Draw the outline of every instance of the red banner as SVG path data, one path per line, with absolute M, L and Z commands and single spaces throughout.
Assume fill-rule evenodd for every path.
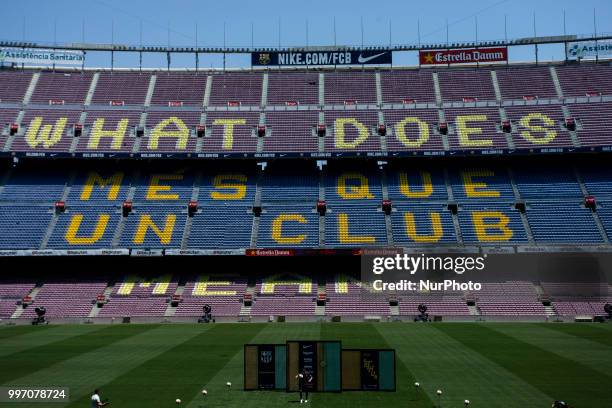
M 505 62 L 508 58 L 507 47 L 490 47 L 486 48 L 437 50 L 425 50 L 419 52 L 419 60 L 421 65 L 459 64 L 474 63 Z

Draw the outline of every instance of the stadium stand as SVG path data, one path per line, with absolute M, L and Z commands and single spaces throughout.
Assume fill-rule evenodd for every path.
M 32 103 L 52 105 L 59 104 L 57 105 L 71 104 L 80 105 L 84 104 L 86 95 L 92 81 L 93 73 L 85 71 L 77 73 L 67 73 L 42 71 L 31 99 Z
M 315 130 L 319 122 L 317 111 L 298 111 L 276 112 L 272 111 L 266 113 L 266 125 L 269 129 L 269 133 L 264 139 L 264 151 L 269 152 L 285 151 L 308 152 L 318 151 L 318 137 Z
M 604 165 L 575 161 L 575 168 L 552 161 L 539 171 L 532 162 L 508 167 L 484 163 L 479 167 L 454 165 L 444 168 L 420 167 L 400 159 L 382 171 L 371 161 L 361 166 L 331 164 L 322 172 L 311 163 L 276 162 L 264 170 L 243 165 L 197 170 L 170 165 L 146 167 L 131 170 L 127 167 L 66 171 L 63 166 L 46 165 L 44 177 L 34 166 L 15 169 L 0 176 L 5 181 L 0 191 L 0 209 L 4 231 L 16 231 L 2 234 L 0 249 L 177 248 L 321 247 L 352 247 L 395 244 L 412 246 L 422 243 L 441 245 L 523 245 L 531 243 L 530 233 L 535 244 L 604 244 L 612 233 L 610 185 Z M 327 210 L 324 218 L 317 213 L 316 205 L 321 196 L 325 199 Z M 597 197 L 595 212 L 585 206 L 585 199 L 591 195 Z M 389 215 L 383 211 L 382 203 L 387 198 L 393 203 Z M 186 204 L 193 200 L 199 208 L 190 214 Z M 526 204 L 524 215 L 514 205 L 521 201 Z M 130 202 L 129 212 L 122 214 L 123 202 Z M 54 209 L 56 202 L 66 203 L 61 210 Z M 449 209 L 456 204 L 456 213 Z
M 325 98 L 325 104 L 330 105 L 361 104 L 376 104 L 376 86 L 375 75 L 371 72 L 330 72 L 325 74 L 325 87 L 326 91 Z
M 433 78 L 429 71 L 409 70 L 399 70 L 395 71 L 381 71 L 381 86 L 384 103 L 391 104 L 401 104 L 408 101 L 414 101 L 414 103 L 432 103 L 436 101 Z
M 18 301 L 21 302 L 24 297 L 35 287 L 35 283 L 9 282 L 2 282 L 0 285 L 0 319 L 10 318 L 16 310 Z
M 512 67 L 504 69 L 497 69 L 496 72 L 502 96 L 504 100 L 520 100 L 527 96 L 539 99 L 546 98 L 554 98 L 557 96 L 552 78 L 551 79 L 549 67 Z
M 28 71 L 14 70 L 16 71 L 6 70 L 8 71 L 2 70 L 0 73 L 0 81 L 3 85 L 0 89 L 0 102 L 5 103 L 21 103 L 25 95 L 27 89 L 32 79 L 32 72 Z
M 212 75 L 212 86 L 210 104 L 212 106 L 226 106 L 233 102 L 246 106 L 260 106 L 261 102 L 261 98 L 263 77 L 261 73 L 226 73 L 228 74 Z
M 92 305 L 97 295 L 103 292 L 106 286 L 105 282 L 83 282 L 84 278 L 77 282 L 55 282 L 45 283 L 37 294 L 31 306 L 25 309 L 21 317 L 31 319 L 35 317 L 35 308 L 42 305 L 47 309 L 46 316 L 50 318 L 70 316 L 71 317 L 87 317 L 92 309 Z
M 156 279 L 144 279 L 133 275 L 125 276 L 123 281 L 115 285 L 109 298 L 107 303 L 100 309 L 98 316 L 103 317 L 114 317 L 163 316 L 167 308 L 168 296 L 174 293 L 178 285 L 177 281 L 173 281 L 171 276 L 162 276 Z
M 541 316 L 545 314 L 545 310 L 543 304 L 538 299 L 537 294 L 532 283 L 528 282 L 507 282 L 505 283 L 489 283 L 483 284 L 483 288 L 477 295 L 477 305 L 482 315 L 494 315 L 501 316 L 505 315 L 512 316 L 528 316 L 537 315 Z
M 611 95 L 612 89 L 609 83 L 609 79 L 612 69 L 609 65 L 602 64 L 602 65 L 561 66 L 555 68 L 565 97 L 584 97 L 588 94 Z
M 309 273 L 298 274 L 284 273 L 246 277 L 241 274 L 211 273 L 198 275 L 178 273 L 174 275 L 140 277 L 130 273 L 117 280 L 102 277 L 69 279 L 47 277 L 37 283 L 26 278 L 18 283 L 6 280 L 0 281 L 0 318 L 5 319 L 15 315 L 22 319 L 30 320 L 35 316 L 34 309 L 38 306 L 45 306 L 49 319 L 78 319 L 90 321 L 129 317 L 155 321 L 175 317 L 181 321 L 194 321 L 202 315 L 204 305 L 211 306 L 214 318 L 222 320 L 250 319 L 266 320 L 280 316 L 296 319 L 318 316 L 357 318 L 413 318 L 418 314 L 417 307 L 421 304 L 427 305 L 430 318 L 441 316 L 449 320 L 470 318 L 523 319 L 569 318 L 603 315 L 603 305 L 612 302 L 611 290 L 606 283 L 505 281 L 494 283 L 484 283 L 480 291 L 447 290 L 443 293 L 421 291 L 408 294 L 398 293 L 377 294 L 355 276 L 332 274 L 325 275 Z M 25 303 L 31 292 L 33 298 Z
M 378 315 L 387 316 L 390 314 L 389 301 L 384 295 L 369 293 L 366 289 L 362 290 L 362 284 L 351 279 L 346 276 L 336 276 L 334 280 L 327 282 L 326 289 L 327 298 L 325 312 L 329 315 Z
M 556 149 L 574 150 L 589 147 L 603 148 L 611 144 L 606 128 L 610 91 L 602 81 L 609 69 L 605 64 L 577 66 L 513 66 L 500 68 L 419 70 L 402 69 L 381 71 L 271 72 L 96 72 L 2 71 L 3 82 L 11 83 L 0 96 L 0 118 L 6 135 L 10 123 L 19 125 L 17 135 L 2 142 L 3 151 L 19 153 L 41 152 L 90 154 L 131 153 L 193 153 L 222 152 L 234 154 L 247 153 L 322 153 L 345 154 L 363 152 L 417 152 L 441 155 L 449 152 L 526 151 Z M 73 145 L 73 125 L 84 125 L 81 138 Z M 23 102 L 28 86 L 34 91 L 26 104 L 17 109 L 14 104 Z M 202 126 L 201 139 L 196 138 L 196 126 Z M 574 121 L 576 129 L 567 127 L 565 119 Z M 326 124 L 322 134 L 317 131 L 318 124 Z M 146 128 L 139 141 L 137 128 Z M 559 78 L 559 91 L 555 86 L 553 78 Z M 508 134 L 502 124 L 509 120 Z M 151 91 L 150 107 L 146 96 Z M 386 126 L 382 134 L 378 125 Z M 258 125 L 265 131 L 259 135 Z M 448 131 L 439 127 L 448 124 Z
M 214 312 L 215 316 L 239 316 L 243 298 L 247 288 L 247 283 L 246 279 L 238 277 L 213 277 L 206 275 L 202 275 L 198 277 L 190 279 L 186 282 L 182 296 L 182 300 L 176 311 L 176 316 L 199 316 L 202 314 L 203 306 L 207 304 L 211 306 Z
M 184 72 L 166 72 L 166 73 L 157 73 L 154 91 L 152 97 L 151 104 L 154 106 L 163 106 L 168 107 L 170 102 L 178 102 L 178 106 L 202 106 L 206 84 L 207 76 Z
M 461 102 L 467 99 L 473 99 L 476 101 L 495 101 L 496 97 L 491 78 L 491 72 L 487 69 L 472 69 L 440 71 L 438 74 L 443 102 Z
M 269 72 L 267 105 L 289 105 L 294 102 L 300 105 L 318 105 L 319 83 L 319 75 L 316 73 L 285 73 Z
M 149 85 L 151 75 L 147 72 L 135 74 L 127 72 L 101 72 L 93 95 L 92 102 L 93 105 L 105 105 L 109 106 L 114 104 L 119 106 L 130 105 L 143 105 Z
M 608 123 L 612 116 L 609 64 L 582 64 L 573 66 L 555 65 L 470 68 L 293 71 L 273 70 L 180 72 L 0 70 L 0 143 L 0 152 L 8 159 L 0 171 L 0 251 L 124 250 L 133 253 L 160 250 L 159 255 L 181 250 L 236 251 L 241 254 L 250 249 L 357 249 L 394 246 L 412 248 L 507 250 L 608 246 L 612 237 L 612 180 L 605 158 L 574 155 L 549 158 L 537 153 L 602 152 L 612 146 Z M 428 303 L 430 315 L 530 317 L 597 315 L 611 298 L 607 288 L 596 296 L 578 296 L 553 283 L 523 282 L 489 283 L 481 293 L 453 292 L 441 297 L 429 293 L 395 296 L 377 296 L 348 276 L 247 276 L 231 271 L 225 274 L 149 277 L 124 276 L 118 283 L 111 280 L 64 282 L 48 280 L 0 284 L 0 317 L 33 318 L 35 305 L 45 305 L 51 318 L 173 317 L 191 319 L 201 316 L 204 304 L 212 305 L 216 317 L 266 319 L 270 316 L 413 316 L 419 303 Z M 114 157 L 142 159 L 92 162 L 89 157 Z M 22 299 L 34 291 L 33 304 L 23 310 Z M 195 158 L 222 158 L 226 155 L 240 160 L 190 161 Z M 97 297 L 104 297 L 104 305 L 96 310 Z M 545 296 L 551 303 L 552 311 L 542 301 Z

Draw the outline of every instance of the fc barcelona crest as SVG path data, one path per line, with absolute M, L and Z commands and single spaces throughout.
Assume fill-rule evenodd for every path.
M 273 358 L 272 355 L 272 351 L 262 351 L 260 354 L 260 359 L 261 363 L 268 364 L 270 364 L 271 363 Z
M 263 65 L 267 65 L 270 63 L 271 59 L 270 54 L 268 53 L 261 53 L 259 56 L 259 62 Z

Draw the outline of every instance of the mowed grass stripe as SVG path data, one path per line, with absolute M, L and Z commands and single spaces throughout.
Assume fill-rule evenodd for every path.
M 0 344 L 5 339 L 30 333 L 32 332 L 32 325 L 16 325 L 14 326 L 0 326 Z M 50 330 L 59 327 L 54 325 L 45 325 L 38 327 L 41 332 Z
M 609 406 L 612 400 L 612 388 L 602 385 L 610 383 L 611 378 L 581 363 L 564 358 L 542 348 L 534 346 L 481 324 L 458 324 L 436 325 L 434 327 L 481 354 L 493 362 L 503 367 L 537 388 L 552 399 L 563 399 L 572 405 L 582 408 L 598 408 Z M 511 401 L 515 396 L 510 395 L 505 397 Z
M 298 400 L 297 394 L 290 394 L 283 391 L 243 391 L 244 385 L 244 351 L 241 347 L 233 358 L 212 378 L 203 386 L 209 393 L 207 397 L 203 397 L 199 390 L 189 403 L 186 408 L 213 407 L 217 408 L 226 407 L 256 408 L 267 407 L 286 407 L 289 402 Z M 288 323 L 284 324 L 265 324 L 263 329 L 248 343 L 257 344 L 284 344 L 288 340 L 319 340 L 321 324 L 316 323 L 302 323 L 298 324 Z M 233 387 L 229 391 L 225 385 L 227 381 L 232 382 Z
M 413 384 L 415 380 L 413 374 L 401 358 L 396 354 L 396 369 L 397 387 L 396 392 L 344 392 L 340 394 L 328 393 L 317 394 L 313 398 L 313 407 L 337 407 L 366 408 L 375 406 L 382 407 L 404 406 L 419 407 L 432 407 L 432 402 L 426 394 L 421 394 L 418 398 L 414 393 Z M 323 323 L 321 331 L 321 340 L 342 340 L 342 348 L 393 348 L 380 333 L 377 329 L 378 325 L 367 323 L 345 323 L 341 324 Z
M 38 326 L 25 325 L 23 326 L 17 326 L 8 330 L 9 332 L 16 328 L 15 335 L 0 338 L 0 358 L 16 353 L 18 353 L 26 350 L 51 344 L 56 342 L 63 341 L 71 337 L 87 334 L 102 329 L 102 327 L 91 325 L 69 326 L 60 325 Z
M 564 333 L 557 330 L 546 328 L 554 326 L 550 324 L 539 325 L 531 324 L 516 325 L 510 326 L 502 324 L 491 324 L 488 327 L 529 344 L 546 350 L 560 357 L 580 363 L 600 372 L 605 375 L 612 375 L 612 348 L 580 337 Z M 576 326 L 576 330 L 582 330 L 580 327 Z
M 70 386 L 71 396 L 71 403 L 68 407 L 77 407 L 88 406 L 89 395 L 97 386 L 103 390 L 103 398 L 114 397 L 112 390 L 108 388 L 108 384 L 152 359 L 193 338 L 206 332 L 210 328 L 193 325 L 155 325 L 152 329 L 134 336 L 130 336 L 118 342 L 113 343 L 103 348 L 63 363 L 54 367 L 53 371 L 41 372 L 37 375 L 57 375 Z M 127 406 L 140 406 L 135 400 Z
M 443 406 L 462 406 L 464 400 L 469 399 L 473 408 L 484 407 L 488 408 L 499 407 L 519 408 L 545 406 L 550 402 L 548 396 L 507 370 L 491 361 L 472 349 L 435 328 L 433 324 L 387 324 L 376 327 L 391 346 L 396 349 L 397 355 L 412 372 L 423 389 L 437 402 L 436 390 L 441 388 Z
M 120 331 L 115 327 L 105 327 L 99 326 L 88 332 L 75 336 L 70 337 L 48 344 L 30 348 L 2 357 L 2 370 L 0 370 L 0 384 L 5 384 L 12 380 L 18 379 L 24 376 L 54 365 L 68 359 L 81 354 L 86 353 L 121 339 L 127 336 L 136 334 L 150 329 L 150 326 L 133 326 L 125 331 Z
M 583 323 L 570 323 L 568 324 L 541 324 L 545 328 L 591 341 L 607 346 L 612 347 L 612 335 L 607 331 L 601 330 L 602 327 L 608 326 L 608 328 L 612 328 L 612 325 L 599 323 L 595 324 Z
M 591 327 L 597 328 L 602 330 L 611 331 L 612 331 L 612 324 L 608 323 L 609 324 L 598 324 L 588 325 Z
M 251 324 L 220 324 L 207 326 L 198 325 L 186 326 L 184 330 L 199 329 L 204 331 L 179 344 L 163 353 L 126 372 L 104 385 L 104 395 L 112 399 L 113 406 L 126 407 L 164 408 L 175 406 L 174 401 L 177 397 L 182 399 L 195 395 L 232 357 L 262 329 L 263 325 Z M 87 406 L 87 398 L 82 398 L 69 407 Z M 177 326 L 171 326 L 177 329 L 176 335 L 180 335 Z
M 102 326 L 114 331 L 113 336 L 107 336 L 109 342 L 103 347 L 78 355 L 26 376 L 15 380 L 10 384 L 17 385 L 26 385 L 35 386 L 48 385 L 69 387 L 72 401 L 84 396 L 88 397 L 93 388 L 111 380 L 180 342 L 186 340 L 184 336 L 169 326 L 149 325 L 143 326 L 136 335 L 132 325 L 115 325 L 113 326 Z M 36 404 L 40 408 L 62 407 L 68 404 L 49 403 L 51 404 Z

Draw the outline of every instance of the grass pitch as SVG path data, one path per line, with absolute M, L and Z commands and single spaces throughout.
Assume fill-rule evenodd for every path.
M 283 392 L 243 392 L 243 343 L 281 343 L 288 339 L 342 340 L 344 347 L 395 348 L 397 353 L 397 392 L 347 392 L 339 394 L 312 394 L 311 407 L 431 407 L 441 403 L 442 407 L 462 407 L 464 399 L 469 399 L 473 408 L 512 407 L 549 407 L 553 399 L 564 399 L 576 408 L 612 407 L 612 324 L 437 323 L 433 324 L 391 323 L 275 323 L 271 324 L 155 325 L 4 326 L 0 327 L 0 384 L 4 386 L 64 386 L 70 388 L 70 403 L 0 403 L 0 407 L 89 407 L 89 393 L 98 386 L 104 398 L 110 398 L 113 408 L 157 408 L 176 407 L 175 398 L 182 399 L 181 407 L 197 408 L 212 407 L 289 407 L 297 405 L 297 395 Z M 423 386 L 417 393 L 413 385 L 416 380 Z M 440 401 L 436 395 L 437 388 L 444 391 Z M 201 396 L 201 389 L 208 389 L 208 397 Z M 234 384 L 230 390 L 224 385 L 228 380 Z

